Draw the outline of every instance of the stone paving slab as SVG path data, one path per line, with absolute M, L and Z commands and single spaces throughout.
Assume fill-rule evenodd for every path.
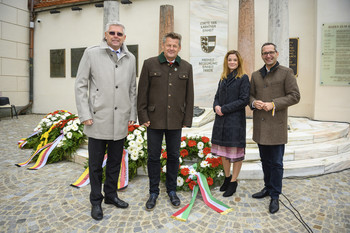
M 148 198 L 148 178 L 144 176 L 139 176 L 130 181 L 129 187 L 125 191 L 119 192 L 119 196 L 130 204 L 128 209 L 122 210 L 110 205 L 103 204 L 104 218 L 101 222 L 94 220 L 90 217 L 89 186 L 78 189 L 68 186 L 80 176 L 84 169 L 82 165 L 68 161 L 47 165 L 37 171 L 33 171 L 13 166 L 16 163 L 25 161 L 31 154 L 32 150 L 22 150 L 17 147 L 17 142 L 20 138 L 30 135 L 37 124 L 43 116 L 39 115 L 24 115 L 18 119 L 0 118 L 0 232 L 149 232 L 200 232 L 204 233 L 219 232 L 308 232 L 289 210 L 280 203 L 280 211 L 273 215 L 268 213 L 269 198 L 255 199 L 251 198 L 251 194 L 262 189 L 263 180 L 240 180 L 237 191 L 232 197 L 224 198 L 217 188 L 212 191 L 213 196 L 235 209 L 227 215 L 221 215 L 205 206 L 199 194 L 187 222 L 182 222 L 169 218 L 177 209 L 172 208 L 165 191 L 165 186 L 161 183 L 161 193 L 154 211 L 150 212 L 145 210 L 144 205 Z M 283 192 L 288 198 L 314 232 L 350 232 L 350 170 L 345 170 L 341 172 L 315 177 L 308 177 L 283 180 Z M 191 196 L 190 192 L 177 192 L 182 201 L 181 207 L 190 202 Z M 286 199 L 282 195 L 280 200 L 291 208 Z

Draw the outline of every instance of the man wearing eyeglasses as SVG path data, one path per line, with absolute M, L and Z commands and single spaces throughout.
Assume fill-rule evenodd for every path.
M 288 130 L 288 107 L 298 103 L 300 99 L 299 89 L 292 69 L 283 66 L 277 61 L 279 54 L 274 43 L 264 43 L 261 49 L 261 56 L 265 64 L 260 70 L 253 72 L 251 80 L 250 99 L 250 106 L 253 111 L 253 140 L 258 144 L 264 177 L 264 188 L 259 192 L 252 195 L 253 198 L 262 198 L 267 196 L 271 196 L 269 208 L 270 213 L 276 213 L 279 209 L 279 196 L 282 191 L 283 165 L 283 158 L 285 146 L 287 142 Z
M 180 207 L 180 200 L 176 193 L 178 169 L 179 169 L 179 153 L 182 127 L 191 127 L 193 115 L 193 105 L 194 99 L 192 66 L 186 61 L 180 58 L 178 54 L 181 49 L 181 35 L 172 32 L 167 34 L 163 37 L 162 46 L 163 52 L 158 56 L 150 58 L 144 61 L 138 87 L 137 107 L 139 123 L 147 127 L 148 160 L 147 164 L 149 180 L 149 198 L 146 204 L 146 210 L 151 210 L 155 207 L 159 192 L 159 187 L 161 167 L 160 160 L 163 137 L 165 135 L 167 155 L 166 174 L 166 188 L 171 204 L 175 207 Z
M 129 204 L 118 198 L 117 191 L 117 185 L 123 151 L 124 139 L 128 133 L 128 125 L 134 124 L 137 118 L 136 111 L 136 67 L 135 58 L 128 50 L 124 42 L 126 37 L 125 32 L 125 28 L 120 22 L 113 22 L 106 25 L 104 39 L 100 45 L 87 48 L 85 51 L 80 63 L 75 84 L 75 90 L 76 104 L 80 120 L 84 125 L 84 132 L 88 137 L 89 167 L 89 176 L 91 188 L 90 197 L 90 201 L 92 205 L 91 214 L 92 218 L 100 221 L 103 217 L 103 212 L 101 206 L 103 198 L 106 204 L 112 204 L 119 208 L 127 208 Z M 104 197 L 102 194 L 102 164 L 107 150 L 106 178 L 104 185 Z

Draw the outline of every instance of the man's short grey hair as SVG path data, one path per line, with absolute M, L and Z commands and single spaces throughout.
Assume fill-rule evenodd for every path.
M 170 33 L 165 34 L 162 41 L 163 41 L 163 45 L 165 43 L 166 39 L 166 38 L 177 39 L 179 40 L 179 46 L 181 46 L 181 42 L 182 36 L 179 34 L 174 32 L 170 32 Z
M 114 25 L 115 26 L 119 26 L 123 28 L 123 34 L 125 34 L 125 26 L 121 23 L 117 21 L 111 21 L 113 22 L 108 22 L 105 27 L 105 32 L 107 32 L 109 30 L 110 26 Z

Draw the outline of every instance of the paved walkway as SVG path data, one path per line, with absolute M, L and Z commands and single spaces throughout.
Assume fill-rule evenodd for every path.
M 169 217 L 177 211 L 170 204 L 166 194 L 164 184 L 161 185 L 161 193 L 154 211 L 150 212 L 145 211 L 144 205 L 148 197 L 148 178 L 144 176 L 139 176 L 130 181 L 129 187 L 118 195 L 130 204 L 128 209 L 122 210 L 110 205 L 103 204 L 104 217 L 103 221 L 95 221 L 90 217 L 89 186 L 78 189 L 68 186 L 80 176 L 84 169 L 81 165 L 71 162 L 62 162 L 44 166 L 41 170 L 33 171 L 17 167 L 13 164 L 25 161 L 31 154 L 32 150 L 22 150 L 17 148 L 17 142 L 20 138 L 30 135 L 37 124 L 43 116 L 37 115 L 19 116 L 20 119 L 2 118 L 0 124 L 0 232 L 203 232 L 301 232 L 308 232 L 290 211 L 280 203 L 280 211 L 273 215 L 268 213 L 269 198 L 259 200 L 251 198 L 251 194 L 261 189 L 263 184 L 262 180 L 240 180 L 237 191 L 232 197 L 224 198 L 217 188 L 212 191 L 213 196 L 234 208 L 234 211 L 226 215 L 221 215 L 205 206 L 199 195 L 187 222 L 180 222 Z M 341 172 L 312 178 L 284 179 L 283 184 L 283 191 L 293 205 L 300 213 L 305 222 L 310 226 L 313 232 L 350 232 L 350 169 Z M 179 192 L 178 194 L 182 201 L 181 207 L 190 202 L 191 195 L 189 192 Z M 280 200 L 290 208 L 287 200 L 282 195 Z

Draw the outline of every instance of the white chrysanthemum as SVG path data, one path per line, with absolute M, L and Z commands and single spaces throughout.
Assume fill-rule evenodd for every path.
M 202 142 L 198 142 L 197 147 L 200 151 L 201 150 L 204 148 L 204 143 Z
M 80 120 L 81 119 L 77 118 L 74 120 L 74 123 L 78 125 L 81 124 Z
M 61 140 L 57 145 L 57 147 L 59 147 L 63 146 L 64 142 Z
M 67 117 L 71 115 L 71 114 L 67 112 L 63 115 Z
M 182 165 L 181 164 L 180 169 L 187 168 L 188 168 L 188 165 Z
M 143 126 L 138 128 L 140 131 L 145 131 L 147 129 Z
M 133 131 L 133 133 L 134 135 L 139 136 L 142 134 L 140 130 L 136 129 Z
M 40 125 L 39 125 L 34 129 L 35 133 L 36 131 L 40 131 L 42 129 Z
M 182 163 L 182 159 L 179 155 L 179 163 L 181 164 Z
M 190 168 L 189 174 L 191 175 L 195 175 L 196 174 L 196 170 L 192 168 Z
M 198 151 L 198 156 L 199 158 L 203 158 L 204 156 L 203 150 L 199 150 L 201 151 Z
M 70 139 L 71 139 L 73 135 L 72 132 L 68 132 L 67 134 L 67 138 Z
M 166 173 L 166 165 L 164 165 L 162 169 L 163 172 Z
M 66 141 L 67 139 L 65 135 L 62 139 L 62 141 Z
M 212 145 L 211 141 L 208 142 L 210 148 Z
M 143 140 L 147 140 L 147 134 L 144 134 L 143 138 L 145 139 Z
M 47 118 L 51 118 L 53 116 L 50 114 L 45 117 Z
M 182 187 L 184 183 L 184 179 L 183 178 L 178 176 L 177 179 L 177 186 L 181 187 L 181 185 Z
M 180 146 L 181 148 L 185 148 L 186 146 L 186 142 L 184 141 L 182 141 Z
M 130 157 L 133 161 L 136 161 L 138 158 L 138 154 L 131 154 Z
M 68 132 L 67 127 L 64 127 L 63 130 L 64 135 L 66 135 Z
M 209 152 L 205 158 L 207 159 L 208 158 L 213 158 L 214 156 L 210 153 Z
M 208 167 L 208 162 L 206 161 L 202 161 L 200 165 L 202 168 Z
M 134 140 L 135 139 L 135 135 L 131 134 L 130 133 L 127 137 L 127 140 L 131 141 L 129 140 Z
M 143 149 L 143 145 L 142 144 L 138 144 L 137 142 L 136 146 L 137 150 L 142 150 Z
M 143 150 L 139 150 L 138 153 L 140 157 L 143 157 L 145 154 Z
M 134 151 L 138 151 L 137 150 L 135 146 L 129 146 L 127 149 L 130 154 L 134 154 Z
M 61 114 L 59 118 L 62 120 L 65 120 L 66 118 L 66 116 L 62 115 Z
M 136 147 L 136 142 L 134 141 L 129 141 L 129 146 Z
M 224 172 L 222 171 L 220 171 L 217 176 L 218 177 L 224 176 Z
M 145 140 L 141 137 L 143 136 L 137 136 L 136 141 L 137 143 L 142 144 L 144 141 Z
M 83 132 L 79 130 L 79 133 L 82 134 L 83 134 Z
M 55 116 L 51 118 L 52 121 L 56 121 L 58 118 Z
M 78 131 L 79 127 L 78 129 L 78 126 L 75 124 L 74 123 L 72 128 L 74 131 Z
M 166 145 L 162 145 L 162 149 L 165 150 L 166 149 Z
M 73 123 L 73 121 L 70 121 L 66 124 L 68 125 L 72 125 Z
M 51 126 L 52 124 L 52 122 L 50 121 L 46 123 L 48 125 L 46 126 Z

